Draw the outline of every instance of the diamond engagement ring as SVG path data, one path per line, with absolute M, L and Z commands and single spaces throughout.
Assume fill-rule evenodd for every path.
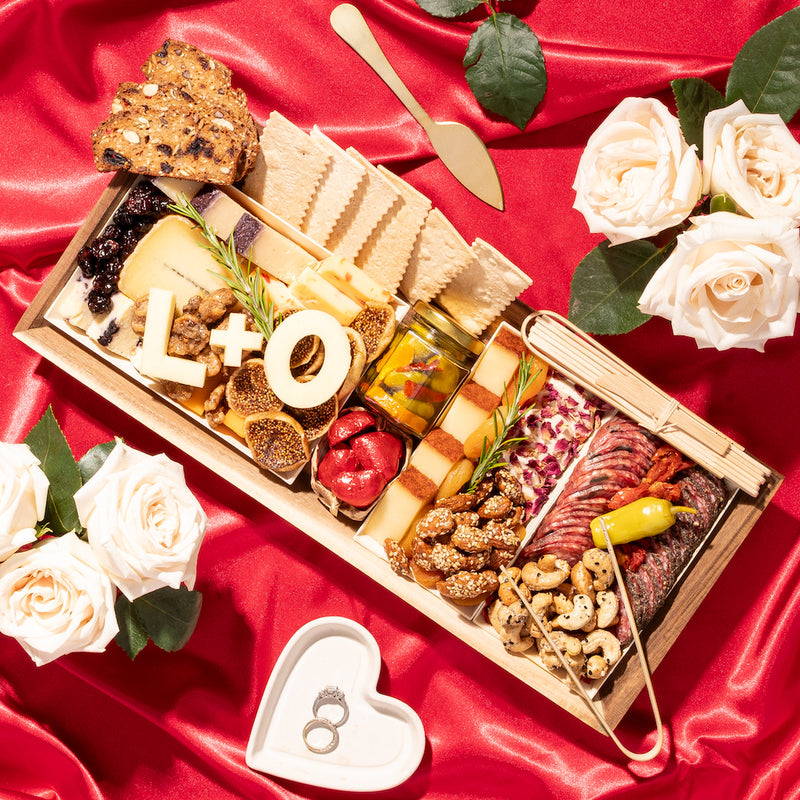
M 306 724 L 303 730 L 303 737 L 306 747 L 312 752 L 318 754 L 324 754 L 332 752 L 339 745 L 339 734 L 335 725 L 326 718 L 316 716 Z M 318 746 L 310 741 L 309 735 L 313 731 L 322 728 L 328 730 L 331 736 L 330 741 L 322 746 Z
M 337 728 L 344 724 L 347 720 L 349 716 L 349 710 L 345 698 L 344 692 L 335 686 L 328 686 L 321 690 L 318 694 L 314 701 L 312 708 L 315 718 L 319 718 L 319 711 L 321 707 L 333 705 L 338 706 L 343 710 L 340 718 L 336 721 L 331 722 Z

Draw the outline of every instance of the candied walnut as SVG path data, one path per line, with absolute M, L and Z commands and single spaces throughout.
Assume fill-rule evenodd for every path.
M 458 525 L 451 537 L 451 544 L 459 549 L 469 553 L 474 553 L 491 550 L 491 546 L 484 531 L 477 527 L 469 525 Z
M 170 356 L 193 356 L 199 354 L 209 343 L 210 333 L 207 327 L 195 316 L 184 314 L 176 319 L 173 324 L 167 351 Z
M 513 527 L 523 524 L 525 516 L 525 511 L 524 506 L 513 506 L 511 512 L 504 521 L 508 526 Z
M 166 380 L 161 383 L 164 391 L 170 398 L 180 402 L 190 399 L 194 391 L 193 387 L 183 384 L 167 380 Z
M 225 384 L 221 383 L 212 390 L 204 403 L 204 412 L 214 412 L 221 409 L 224 415 L 226 406 L 223 402 L 225 398 Z
M 133 332 L 140 336 L 144 334 L 149 298 L 148 296 L 144 296 L 136 300 L 132 308 L 131 324 L 131 328 Z
M 218 375 L 222 368 L 222 361 L 212 348 L 208 345 L 199 353 L 195 356 L 195 360 L 206 365 L 208 377 L 214 377 Z
M 217 409 L 213 411 L 205 411 L 204 416 L 210 427 L 215 428 L 223 424 L 226 413 L 225 409 Z
M 415 531 L 416 535 L 425 540 L 431 540 L 451 533 L 455 527 L 455 523 L 453 514 L 449 509 L 443 508 L 434 508 L 423 516 L 416 525 Z
M 480 572 L 457 572 L 449 576 L 445 580 L 437 582 L 437 588 L 443 596 L 456 600 L 476 600 L 483 595 L 497 590 L 499 583 L 497 575 L 493 570 L 484 570 Z
M 495 495 L 487 498 L 478 508 L 477 512 L 481 518 L 494 520 L 504 518 L 512 511 L 512 504 L 509 498 L 503 495 Z
M 466 493 L 462 493 L 438 499 L 435 504 L 435 508 L 446 508 L 454 512 L 459 512 L 468 511 L 474 508 L 476 504 L 476 500 L 474 495 Z
M 411 570 L 409 560 L 407 555 L 400 544 L 395 540 L 387 538 L 384 542 L 384 549 L 388 559 L 391 568 L 395 573 L 404 577 L 411 577 Z
M 198 316 L 198 310 L 203 297 L 202 295 L 195 295 L 190 297 L 186 304 L 183 306 L 182 313 L 191 315 Z
M 200 300 L 197 310 L 197 315 L 204 324 L 208 325 L 218 321 L 236 305 L 237 301 L 232 289 L 224 287 L 214 291 Z

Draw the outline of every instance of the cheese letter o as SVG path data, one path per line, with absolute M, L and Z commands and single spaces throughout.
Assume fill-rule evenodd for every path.
M 270 387 L 280 400 L 288 406 L 299 408 L 312 408 L 323 403 L 334 395 L 342 384 L 349 370 L 351 359 L 349 339 L 343 327 L 329 314 L 316 310 L 301 310 L 289 316 L 277 326 L 267 343 L 264 356 L 264 367 Z M 299 382 L 292 374 L 290 364 L 291 354 L 300 340 L 309 335 L 318 336 L 324 348 L 324 361 L 318 373 L 306 382 Z

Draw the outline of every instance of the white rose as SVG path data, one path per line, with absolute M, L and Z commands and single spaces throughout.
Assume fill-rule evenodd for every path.
M 130 600 L 165 586 L 177 588 L 184 582 L 190 590 L 194 586 L 197 558 L 207 522 L 206 513 L 186 486 L 182 466 L 163 455 L 150 456 L 130 448 L 119 440 L 102 466 L 74 495 L 81 523 L 86 527 L 90 545 L 112 580 Z
M 714 194 L 727 193 L 740 211 L 755 217 L 783 216 L 800 223 L 800 146 L 778 114 L 751 114 L 742 100 L 730 106 L 709 112 L 705 118 L 703 135 L 704 157 L 704 192 Z
M 637 305 L 643 313 L 662 316 L 671 320 L 674 333 L 694 337 L 699 347 L 715 347 L 719 350 L 742 346 L 763 352 L 765 342 L 771 338 L 792 335 L 798 308 L 798 281 L 800 277 L 800 239 L 793 223 L 785 218 L 752 219 L 724 211 L 691 219 L 694 226 L 678 237 L 675 249 L 650 280 Z
M 98 563 L 89 545 L 70 532 L 62 536 L 48 538 L 29 550 L 12 555 L 0 567 L 0 632 L 16 639 L 39 667 L 70 652 L 102 652 L 119 630 L 114 609 L 116 591 Z
M 33 454 L 27 444 L 0 443 L 0 561 L 4 560 L 22 546 L 36 540 L 35 525 L 44 516 L 49 485 L 49 481 L 40 467 L 40 462 Z
M 580 160 L 573 188 L 576 192 L 574 207 L 584 215 L 591 232 L 604 234 L 612 245 L 647 237 L 680 223 L 689 216 L 701 195 L 702 182 L 701 167 L 694 148 L 686 144 L 677 119 L 658 100 L 646 98 L 625 98 L 591 136 Z

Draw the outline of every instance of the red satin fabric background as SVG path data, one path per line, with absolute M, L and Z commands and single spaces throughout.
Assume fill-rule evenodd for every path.
M 358 0 L 377 37 L 410 89 L 434 118 L 467 122 L 488 142 L 505 190 L 506 212 L 492 210 L 462 189 L 434 157 L 421 130 L 368 67 L 332 31 L 327 20 L 335 0 L 192 2 L 102 2 L 98 0 L 8 0 L 0 6 L 0 86 L 3 126 L 0 147 L 0 337 L 2 347 L 0 439 L 20 442 L 50 403 L 76 456 L 116 435 L 150 453 L 164 452 L 185 464 L 187 479 L 210 517 L 197 573 L 205 604 L 194 637 L 182 651 L 169 655 L 151 645 L 132 662 L 113 644 L 105 654 L 76 654 L 37 669 L 14 641 L 0 637 L 0 797 L 72 800 L 184 798 L 320 798 L 340 794 L 262 775 L 245 766 L 245 745 L 269 674 L 289 637 L 307 621 L 326 615 L 344 615 L 366 626 L 377 639 L 383 660 L 378 690 L 411 704 L 426 726 L 427 746 L 420 768 L 405 784 L 384 794 L 393 798 L 741 798 L 799 798 L 798 736 L 800 461 L 797 445 L 800 336 L 769 342 L 765 353 L 700 351 L 657 318 L 631 334 L 602 340 L 619 356 L 780 472 L 787 480 L 653 676 L 667 735 L 663 754 L 648 764 L 629 763 L 609 741 L 500 669 L 209 470 L 11 337 L 18 319 L 110 178 L 94 170 L 89 140 L 91 130 L 105 116 L 118 82 L 138 79 L 140 64 L 167 36 L 187 40 L 227 62 L 259 121 L 274 108 L 306 129 L 317 123 L 334 140 L 396 170 L 432 199 L 469 241 L 477 235 L 498 247 L 534 278 L 525 301 L 566 314 L 572 270 L 597 241 L 572 206 L 571 186 L 581 149 L 600 120 L 626 95 L 654 95 L 671 103 L 670 79 L 698 75 L 723 88 L 729 65 L 748 35 L 795 4 L 786 0 L 667 0 L 660 2 L 513 0 L 502 5 L 527 20 L 540 37 L 550 78 L 546 98 L 525 132 L 482 112 L 467 88 L 460 62 L 480 10 L 459 21 L 435 20 L 410 0 Z M 616 731 L 629 747 L 643 752 L 655 741 L 649 704 L 643 692 Z

